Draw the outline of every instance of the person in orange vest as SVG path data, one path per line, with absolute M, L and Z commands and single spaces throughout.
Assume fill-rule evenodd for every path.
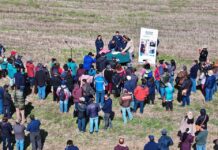
M 146 84 L 147 82 L 147 80 L 146 79 L 142 79 L 142 85 L 138 85 L 134 91 L 135 101 L 134 111 L 135 113 L 139 105 L 140 107 L 140 112 L 142 115 L 144 107 L 144 103 L 147 98 L 149 94 L 149 89 Z

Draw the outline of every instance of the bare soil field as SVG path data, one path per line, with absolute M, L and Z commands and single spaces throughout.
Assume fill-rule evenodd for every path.
M 8 50 L 15 49 L 25 58 L 32 57 L 35 63 L 39 62 L 48 63 L 52 57 L 55 57 L 63 63 L 70 55 L 69 47 L 63 41 L 68 40 L 73 49 L 73 58 L 80 63 L 84 55 L 89 51 L 95 52 L 94 42 L 98 34 L 102 34 L 106 46 L 109 41 L 116 30 L 117 30 L 133 39 L 137 51 L 139 43 L 140 28 L 143 27 L 158 29 L 159 33 L 160 44 L 159 49 L 160 57 L 169 60 L 174 57 L 179 65 L 184 64 L 190 65 L 192 59 L 198 59 L 197 49 L 204 45 L 208 45 L 209 53 L 209 58 L 212 60 L 218 59 L 218 0 L 212 0 L 117 0 L 119 1 L 111 0 L 0 0 L 0 43 L 4 44 Z M 72 118 L 73 106 L 71 106 L 69 114 L 59 114 L 58 105 L 52 102 L 52 95 L 49 95 L 44 104 L 37 104 L 37 96 L 31 96 L 27 98 L 33 101 L 28 105 L 34 108 L 31 113 L 35 114 L 42 122 L 45 140 L 43 149 L 48 150 L 62 150 L 65 146 L 66 140 L 71 139 L 79 146 L 81 150 L 112 150 L 117 143 L 119 137 L 123 136 L 131 150 L 142 150 L 144 145 L 148 140 L 147 136 L 154 133 L 156 141 L 160 136 L 160 131 L 164 128 L 168 129 L 170 137 L 172 135 L 175 145 L 170 149 L 177 150 L 179 140 L 176 135 L 179 127 L 180 122 L 185 113 L 190 110 L 194 112 L 195 118 L 199 115 L 200 108 L 206 108 L 210 117 L 209 126 L 208 150 L 212 150 L 213 140 L 218 137 L 218 94 L 215 95 L 215 99 L 209 103 L 203 103 L 203 97 L 199 91 L 195 94 L 191 95 L 191 106 L 183 108 L 174 100 L 174 111 L 170 113 L 165 111 L 161 106 L 161 101 L 158 99 L 159 95 L 156 96 L 156 103 L 154 106 L 146 105 L 142 116 L 136 113 L 133 120 L 126 125 L 123 124 L 121 116 L 119 104 L 116 98 L 113 102 L 113 108 L 116 114 L 113 124 L 113 129 L 106 131 L 103 130 L 103 120 L 101 120 L 99 134 L 90 135 L 88 132 L 82 134 L 77 131 L 76 119 Z M 32 149 L 28 143 L 27 149 Z M 0 84 L 4 84 L 1 79 Z M 86 126 L 88 131 L 89 125 Z

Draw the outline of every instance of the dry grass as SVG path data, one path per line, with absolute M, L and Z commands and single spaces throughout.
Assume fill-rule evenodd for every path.
M 160 45 L 159 50 L 161 57 L 167 59 L 176 58 L 180 64 L 190 64 L 191 59 L 196 59 L 198 56 L 196 49 L 207 43 L 210 52 L 209 57 L 212 59 L 217 59 L 218 53 L 217 35 L 218 17 L 218 4 L 216 0 L 209 0 L 206 2 L 202 0 L 121 0 L 117 1 L 111 0 L 45 0 L 0 0 L 1 7 L 0 10 L 0 35 L 1 43 L 5 44 L 9 50 L 15 48 L 24 56 L 31 56 L 36 62 L 40 62 L 48 63 L 51 57 L 57 57 L 62 63 L 69 55 L 69 48 L 64 44 L 64 40 L 69 40 L 74 50 L 74 58 L 80 62 L 83 56 L 87 51 L 94 50 L 94 41 L 97 34 L 102 34 L 106 45 L 116 29 L 125 34 L 129 35 L 134 41 L 135 47 L 138 47 L 140 27 L 146 27 L 157 28 L 159 31 Z M 140 116 L 137 114 L 133 121 L 124 126 L 119 111 L 119 106 L 116 99 L 114 102 L 114 109 L 117 115 L 113 123 L 113 129 L 106 132 L 101 129 L 99 134 L 91 136 L 87 133 L 83 134 L 76 132 L 76 120 L 72 118 L 72 107 L 68 115 L 63 115 L 58 113 L 58 106 L 51 102 L 51 94 L 45 104 L 41 106 L 33 104 L 35 108 L 33 112 L 36 116 L 42 120 L 42 126 L 48 133 L 44 147 L 45 150 L 52 149 L 59 150 L 64 148 L 66 140 L 71 138 L 83 150 L 98 150 L 103 149 L 108 150 L 112 149 L 117 142 L 118 136 L 124 136 L 131 150 L 137 150 L 142 149 L 148 134 L 154 134 L 156 138 L 160 136 L 160 130 L 165 127 L 170 131 L 170 135 L 174 137 L 174 141 L 178 144 L 178 139 L 176 135 L 182 116 L 189 110 L 193 110 L 196 117 L 200 108 L 206 107 L 211 118 L 209 125 L 209 130 L 208 149 L 212 149 L 212 140 L 218 136 L 218 122 L 217 115 L 218 111 L 217 107 L 218 101 L 218 94 L 213 102 L 206 104 L 201 103 L 203 98 L 200 93 L 192 95 L 192 106 L 185 108 L 180 108 L 176 102 L 174 104 L 175 108 L 173 113 L 169 114 L 162 109 L 159 100 L 156 106 L 146 106 L 144 115 Z M 174 144 L 173 149 L 177 149 L 177 144 Z M 36 101 L 36 97 L 31 98 Z M 101 128 L 104 125 L 102 121 Z

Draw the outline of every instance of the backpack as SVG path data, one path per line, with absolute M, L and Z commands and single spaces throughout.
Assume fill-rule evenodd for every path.
M 63 90 L 66 89 L 61 87 L 59 94 L 59 98 L 62 102 L 63 101 L 66 99 L 65 91 Z

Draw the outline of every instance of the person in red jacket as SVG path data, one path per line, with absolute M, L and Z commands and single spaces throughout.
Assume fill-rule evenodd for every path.
M 149 89 L 146 85 L 146 81 L 147 83 L 146 79 L 142 79 L 142 85 L 138 85 L 134 91 L 135 101 L 134 111 L 135 113 L 139 105 L 140 107 L 140 112 L 142 115 L 144 107 L 144 102 L 149 94 Z
M 34 80 L 35 72 L 35 67 L 33 63 L 32 59 L 29 59 L 26 63 L 27 74 L 29 82 L 30 82 L 30 86 L 33 87 L 34 86 L 34 82 L 35 78 Z M 33 89 L 32 91 L 34 91 Z
M 75 107 L 75 111 L 76 109 L 77 111 L 78 105 L 80 101 L 79 99 L 82 97 L 82 91 L 83 93 L 82 89 L 83 88 L 79 86 L 79 83 L 78 83 L 74 85 L 74 88 L 72 92 L 73 99 Z

